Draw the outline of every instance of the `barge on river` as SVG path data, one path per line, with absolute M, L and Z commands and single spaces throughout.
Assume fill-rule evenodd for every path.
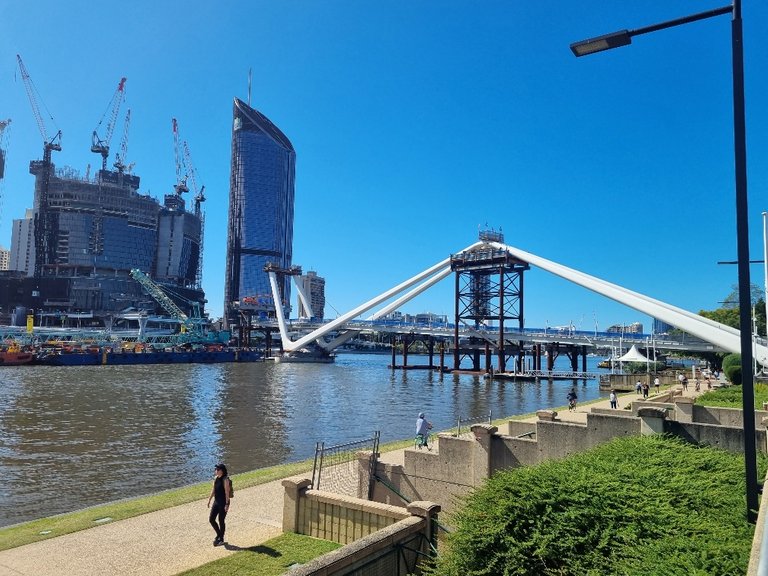
M 177 349 L 133 352 L 113 352 L 106 348 L 66 352 L 62 351 L 40 352 L 33 363 L 40 365 L 67 366 L 110 365 L 176 364 L 200 363 L 204 364 L 223 363 L 254 362 L 263 361 L 263 354 L 255 350 L 243 349 L 199 350 L 175 350 Z

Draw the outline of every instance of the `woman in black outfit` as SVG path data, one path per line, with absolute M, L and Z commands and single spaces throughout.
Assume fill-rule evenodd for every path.
M 215 547 L 224 544 L 225 526 L 225 520 L 230 504 L 230 484 L 227 477 L 227 467 L 223 464 L 217 464 L 215 467 L 215 476 L 211 493 L 208 502 L 208 507 L 211 508 L 209 519 L 210 523 L 216 532 L 216 537 L 213 543 Z M 213 506 L 211 507 L 211 500 L 215 500 Z

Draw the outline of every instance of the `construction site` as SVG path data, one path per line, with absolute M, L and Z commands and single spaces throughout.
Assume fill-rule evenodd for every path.
M 50 133 L 40 109 L 42 100 L 21 58 L 17 55 L 18 68 L 41 136 L 42 158 L 30 161 L 29 171 L 34 177 L 32 208 L 13 220 L 8 270 L 0 271 L 0 326 L 29 326 L 30 317 L 35 326 L 66 327 L 112 327 L 135 322 L 137 315 L 164 315 L 183 322 L 181 314 L 201 320 L 206 300 L 202 288 L 205 186 L 199 186 L 188 143 L 180 138 L 177 119 L 172 120 L 176 178 L 173 188 L 160 201 L 140 191 L 140 179 L 128 157 L 130 108 L 121 116 L 121 108 L 124 103 L 127 79 L 121 77 L 103 115 L 93 131 L 90 151 L 98 155 L 98 168 L 91 175 L 90 164 L 84 176 L 70 167 L 56 167 L 52 153 L 61 151 L 61 130 Z M 7 167 L 6 159 L 9 119 L 0 121 L 0 187 Z M 112 139 L 120 122 L 122 126 L 122 137 L 116 152 L 110 157 Z M 143 273 L 155 291 L 131 275 L 132 269 Z M 161 293 L 173 302 L 173 306 L 163 305 Z

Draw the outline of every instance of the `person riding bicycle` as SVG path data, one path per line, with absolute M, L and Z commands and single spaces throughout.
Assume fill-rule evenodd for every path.
M 577 395 L 574 387 L 569 392 L 567 396 L 569 408 L 569 411 L 574 410 L 575 410 L 576 405 L 577 401 Z
M 420 439 L 420 443 L 418 445 L 419 449 L 423 446 L 429 448 L 427 443 L 429 436 L 429 431 L 432 427 L 432 424 L 426 420 L 425 415 L 422 411 L 418 416 L 416 423 L 416 434 L 418 439 Z

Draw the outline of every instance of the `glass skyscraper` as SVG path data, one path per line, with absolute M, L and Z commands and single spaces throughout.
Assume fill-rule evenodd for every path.
M 231 165 L 224 314 L 228 326 L 237 323 L 237 308 L 268 316 L 289 312 L 290 298 L 290 275 L 280 275 L 281 302 L 276 304 L 273 300 L 268 276 L 264 269 L 268 263 L 283 269 L 289 269 L 292 261 L 295 169 L 295 151 L 289 140 L 267 117 L 235 97 L 233 111 Z

